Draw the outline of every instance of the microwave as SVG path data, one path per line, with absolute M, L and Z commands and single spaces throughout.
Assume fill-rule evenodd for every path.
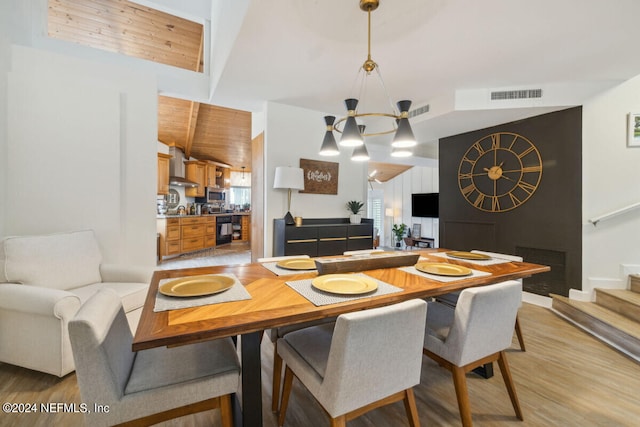
M 198 203 L 219 203 L 225 201 L 225 194 L 224 190 L 220 188 L 210 187 L 205 187 L 205 197 L 199 197 L 194 200 Z

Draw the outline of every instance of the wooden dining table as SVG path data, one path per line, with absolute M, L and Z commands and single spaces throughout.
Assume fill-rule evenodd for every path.
M 267 329 L 338 316 L 344 313 L 388 305 L 416 298 L 424 299 L 467 288 L 527 277 L 551 270 L 548 266 L 522 262 L 507 262 L 490 265 L 481 265 L 460 259 L 434 255 L 449 250 L 440 248 L 411 251 L 420 254 L 420 260 L 458 265 L 491 274 L 482 277 L 466 276 L 446 282 L 431 279 L 395 268 L 383 268 L 361 272 L 368 276 L 400 288 L 400 292 L 368 297 L 327 305 L 316 306 L 292 288 L 286 282 L 317 277 L 317 271 L 303 271 L 299 273 L 279 276 L 259 263 L 155 271 L 153 275 L 132 346 L 133 352 L 157 347 L 184 345 L 207 340 L 240 336 L 240 351 L 242 367 L 241 413 L 237 405 L 234 409 L 236 425 L 251 426 L 262 426 L 262 393 L 260 347 L 263 331 Z M 153 312 L 160 280 L 170 278 L 178 278 L 207 274 L 234 274 L 250 294 L 250 299 L 172 310 Z

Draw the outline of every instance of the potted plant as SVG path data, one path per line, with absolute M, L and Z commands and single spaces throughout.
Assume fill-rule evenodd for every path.
M 401 224 L 394 224 L 392 228 L 392 231 L 395 236 L 396 242 L 396 248 L 400 248 L 401 246 L 401 242 L 407 229 L 407 225 L 403 223 Z
M 361 221 L 361 217 L 360 213 L 365 205 L 362 202 L 358 201 L 348 201 L 346 207 L 347 205 L 347 209 L 351 212 L 350 218 L 350 222 L 353 224 L 359 224 Z

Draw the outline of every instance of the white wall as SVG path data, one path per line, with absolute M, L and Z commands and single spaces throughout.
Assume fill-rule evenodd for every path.
M 640 75 L 592 99 L 583 106 L 583 273 L 582 294 L 573 291 L 571 297 L 590 297 L 593 287 L 626 288 L 629 273 L 640 272 L 640 210 L 631 211 L 600 223 L 595 227 L 588 222 L 589 219 L 640 201 L 639 171 L 640 167 L 640 147 L 627 148 L 627 114 L 631 112 L 640 113 Z
M 156 245 L 155 214 L 157 130 L 157 86 L 152 76 L 139 74 L 118 66 L 99 64 L 17 45 L 11 45 L 11 69 L 8 75 L 8 93 L 7 108 L 8 136 L 6 146 L 6 183 L 3 187 L 3 236 L 48 233 L 90 228 L 95 230 L 101 245 L 105 261 L 148 265 L 155 264 Z
M 10 45 L 7 31 L 9 27 L 9 4 L 6 2 L 0 2 L 0 200 L 6 200 L 7 158 L 7 80 L 7 75 L 10 65 Z M 5 220 L 5 214 L 4 203 L 0 203 L 0 236 L 5 234 L 4 226 Z
M 338 195 L 313 194 L 300 194 L 296 190 L 292 196 L 291 215 L 306 218 L 348 217 L 346 203 L 350 200 L 366 201 L 367 187 L 367 164 L 350 161 L 351 150 L 343 150 L 338 157 L 323 157 L 318 154 L 326 127 L 323 119 L 324 113 L 271 102 L 266 104 L 265 123 L 265 172 L 266 178 L 264 183 L 265 201 L 265 256 L 272 254 L 273 230 L 273 219 L 283 217 L 287 211 L 287 190 L 273 189 L 275 168 L 279 166 L 290 166 L 299 167 L 300 158 L 339 163 Z
M 394 240 L 391 230 L 392 224 L 398 224 L 403 223 L 410 227 L 414 224 L 421 224 L 421 233 L 422 237 L 431 237 L 435 238 L 435 246 L 439 247 L 438 230 L 438 218 L 417 218 L 411 216 L 411 193 L 423 193 L 438 192 L 439 187 L 438 174 L 438 167 L 416 166 L 388 181 L 383 184 L 385 210 L 391 208 L 393 213 L 393 217 L 385 217 L 385 235 L 381 237 L 381 244 L 387 246 L 393 246 Z

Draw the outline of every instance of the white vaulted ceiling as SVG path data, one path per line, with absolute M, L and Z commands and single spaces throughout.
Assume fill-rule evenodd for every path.
M 407 98 L 414 101 L 413 108 L 429 103 L 431 111 L 412 120 L 417 139 L 423 144 L 439 138 L 580 104 L 597 93 L 640 73 L 640 57 L 638 53 L 640 2 L 632 0 L 540 0 L 527 2 L 507 0 L 382 0 L 379 9 L 372 13 L 372 57 L 380 65 L 387 88 L 394 101 Z M 218 84 L 213 94 L 213 102 L 256 111 L 265 99 L 339 115 L 344 114 L 343 99 L 348 97 L 358 68 L 366 58 L 366 14 L 359 9 L 357 0 L 300 1 L 296 0 L 256 0 L 251 2 Z M 543 98 L 511 101 L 489 101 L 490 91 L 506 89 L 543 89 Z
M 429 104 L 430 111 L 411 120 L 419 143 L 418 152 L 433 154 L 433 142 L 440 138 L 577 105 L 605 90 L 640 73 L 640 57 L 638 53 L 640 0 L 538 0 L 534 1 L 494 0 L 382 0 L 379 9 L 372 13 L 372 57 L 379 64 L 389 93 L 394 100 L 412 99 L 414 108 Z M 322 113 L 344 114 L 343 100 L 353 94 L 352 85 L 367 52 L 367 21 L 356 0 L 221 0 L 190 2 L 177 2 L 166 0 L 135 0 L 140 3 L 179 13 L 182 17 L 197 17 L 211 22 L 208 102 L 239 110 L 260 111 L 267 100 L 319 111 L 318 126 L 323 130 Z M 490 101 L 491 91 L 542 89 L 542 98 Z M 190 9 L 178 11 L 182 3 L 188 4 Z

